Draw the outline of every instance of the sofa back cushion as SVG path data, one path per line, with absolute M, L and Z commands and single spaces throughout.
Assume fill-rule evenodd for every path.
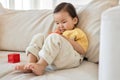
M 100 37 L 100 32 L 101 18 L 101 14 L 106 10 L 109 8 L 113 7 L 117 5 L 118 5 L 119 0 L 95 0 L 93 1 L 84 8 L 82 12 L 81 10 L 80 13 L 78 10 L 78 14 L 80 21 L 78 25 L 79 25 L 81 29 L 82 29 L 87 33 L 89 41 L 89 45 L 88 50 L 86 56 L 88 59 L 88 61 L 94 62 L 98 62 L 99 60 L 99 53 Z
M 33 36 L 34 35 L 38 33 L 43 33 L 46 35 L 48 34 L 55 29 L 55 23 L 54 25 L 53 15 L 51 10 L 28 10 L 22 11 L 8 10 L 7 12 L 1 15 L 0 16 L 0 50 L 6 50 L 21 51 L 25 51 L 26 48 L 31 40 Z M 82 10 L 78 8 L 77 11 L 78 11 L 78 15 L 80 19 L 78 26 L 85 31 L 88 36 L 89 42 L 89 47 L 86 56 L 87 57 L 89 61 L 96 62 L 98 62 L 99 58 L 99 41 L 100 21 L 102 12 L 109 8 L 114 6 L 117 5 L 118 0 L 95 0 L 82 9 Z
M 21 51 L 25 51 L 25 50 L 28 45 L 30 41 L 33 36 L 34 35 L 38 33 L 44 33 L 46 35 L 51 31 L 52 31 L 54 27 L 52 11 L 46 10 L 31 10 L 27 11 L 12 11 L 3 15 L 0 16 L 0 49 L 3 50 L 8 50 Z

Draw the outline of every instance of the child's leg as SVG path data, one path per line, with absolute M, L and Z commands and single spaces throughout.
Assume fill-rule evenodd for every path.
M 52 33 L 54 34 L 52 34 L 47 37 L 41 50 L 39 53 L 39 56 L 45 59 L 45 61 L 49 64 L 54 64 L 54 65 L 56 68 L 57 69 L 71 68 L 74 67 L 79 66 L 83 59 L 83 56 L 81 55 L 76 51 L 75 51 L 73 47 L 68 40 L 67 40 L 58 34 Z
M 31 69 L 36 75 L 40 75 L 44 73 L 43 72 L 45 68 L 48 64 L 53 64 L 57 67 L 56 68 L 60 69 L 65 68 L 69 68 L 78 66 L 80 64 L 79 62 L 81 58 L 81 61 L 83 57 L 79 55 L 80 54 L 76 52 L 73 48 L 71 44 L 65 39 L 59 35 L 57 34 L 51 34 L 51 35 L 47 37 L 41 50 L 39 53 L 40 58 L 41 57 L 37 64 L 31 64 Z
M 31 72 L 31 69 L 30 71 L 29 66 L 30 64 L 28 63 L 36 63 L 39 59 L 39 58 L 38 54 L 42 47 L 42 45 L 44 41 L 44 36 L 42 34 L 38 34 L 34 36 L 31 41 L 29 45 L 26 50 L 27 58 L 27 64 L 20 64 L 15 67 L 16 70 L 19 70 L 23 72 Z
M 44 73 L 45 69 L 48 64 L 43 58 L 39 58 L 41 59 L 36 63 L 32 63 L 30 64 L 30 68 L 34 74 L 35 73 L 37 75 L 42 75 Z
M 37 61 L 37 59 L 33 54 L 29 53 L 27 57 L 28 58 L 27 61 L 28 59 L 27 64 L 20 64 L 16 65 L 15 69 L 23 72 L 32 72 L 29 67 L 29 63 L 36 63 Z
M 37 61 L 37 57 L 35 57 L 32 53 L 28 53 L 28 60 L 27 58 L 28 61 L 26 62 L 31 63 L 36 63 Z

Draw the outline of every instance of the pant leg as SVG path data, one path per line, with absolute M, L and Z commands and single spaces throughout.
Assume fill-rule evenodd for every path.
M 39 53 L 39 56 L 45 59 L 48 64 L 50 64 L 54 65 L 57 69 L 70 68 L 75 67 L 79 65 L 80 65 L 81 61 L 83 60 L 83 56 L 76 52 L 70 43 L 64 38 L 58 34 L 54 33 L 52 34 L 51 34 L 47 37 L 41 50 Z
M 39 59 L 39 58 L 38 54 L 41 49 L 44 42 L 44 35 L 40 33 L 38 34 L 37 34 L 34 36 L 33 37 L 29 45 L 26 49 L 26 54 L 30 53 L 29 52 L 33 54 L 33 55 L 37 57 L 38 61 Z

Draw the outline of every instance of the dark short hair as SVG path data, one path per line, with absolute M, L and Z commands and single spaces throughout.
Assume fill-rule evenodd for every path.
M 63 10 L 63 11 L 67 11 L 72 18 L 76 18 L 74 17 L 78 18 L 78 21 L 76 25 L 75 26 L 78 24 L 79 20 L 75 7 L 70 3 L 65 2 L 61 2 L 63 3 L 58 4 L 54 10 L 54 14 L 55 13 L 59 12 Z

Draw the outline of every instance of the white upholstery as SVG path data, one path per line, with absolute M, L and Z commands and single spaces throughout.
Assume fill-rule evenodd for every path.
M 99 80 L 120 80 L 120 6 L 116 7 L 115 7 L 108 10 L 104 12 L 102 16 L 101 31 L 101 37 L 100 44 L 101 42 L 100 49 L 100 65 L 99 72 L 100 70 L 99 75 L 100 73 L 99 78 Z
M 63 70 L 53 71 L 50 72 L 48 70 L 44 75 L 40 76 L 35 76 L 35 75 L 31 73 L 27 73 L 27 74 L 16 71 L 14 71 L 14 67 L 17 63 L 16 64 L 8 63 L 7 60 L 7 55 L 13 52 L 1 51 L 0 52 L 0 80 L 97 80 L 98 78 L 98 65 L 94 63 L 86 61 L 85 61 L 81 64 L 82 65 L 76 68 Z M 26 54 L 25 54 L 21 52 L 20 56 L 21 58 L 21 63 L 25 63 L 26 61 Z

